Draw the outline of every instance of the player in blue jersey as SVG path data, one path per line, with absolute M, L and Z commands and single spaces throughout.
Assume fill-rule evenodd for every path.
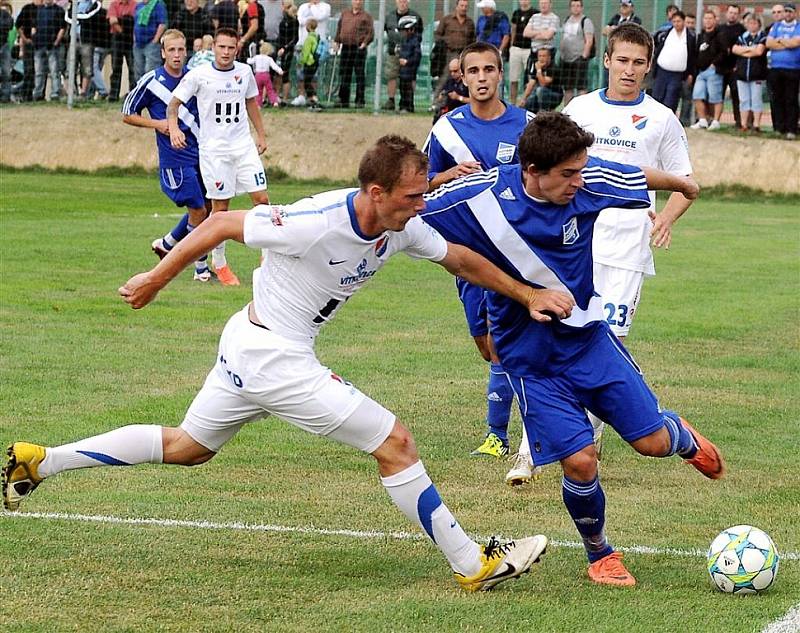
M 187 71 L 185 64 L 187 54 L 185 37 L 181 31 L 170 29 L 161 36 L 161 53 L 164 60 L 163 66 L 145 74 L 127 96 L 122 109 L 124 122 L 131 126 L 155 129 L 159 158 L 161 190 L 179 207 L 186 207 L 188 211 L 173 229 L 162 238 L 157 238 L 152 244 L 152 249 L 161 259 L 182 239 L 207 217 L 206 199 L 199 166 L 197 107 L 195 100 L 191 100 L 182 110 L 179 117 L 181 129 L 185 132 L 187 140 L 186 148 L 176 150 L 171 146 L 167 116 L 167 107 L 172 97 L 172 92 Z M 203 255 L 195 264 L 194 280 L 206 282 L 212 277 L 207 264 L 207 256 Z M 146 108 L 150 117 L 145 117 L 141 114 Z
M 433 127 L 423 148 L 429 156 L 429 177 L 431 190 L 458 177 L 490 169 L 498 165 L 518 163 L 517 140 L 533 114 L 500 100 L 499 90 L 503 77 L 501 53 L 497 48 L 485 42 L 477 42 L 463 49 L 460 58 L 463 80 L 469 91 L 469 104 L 457 108 L 438 120 Z M 508 455 L 508 442 L 507 429 L 514 396 L 508 379 L 493 349 L 488 330 L 484 290 L 457 278 L 456 283 L 465 313 L 469 330 L 483 358 L 490 363 L 487 390 L 487 431 L 483 443 L 471 454 L 500 456 Z
M 594 223 L 603 208 L 646 209 L 651 204 L 647 189 L 679 191 L 692 200 L 699 192 L 693 179 L 648 168 L 641 169 L 587 156 L 595 137 L 561 113 L 540 113 L 527 127 L 519 141 L 520 165 L 505 166 L 461 179 L 429 194 L 423 218 L 449 241 L 464 245 L 482 254 L 506 272 L 537 287 L 569 292 L 577 305 L 570 311 L 555 311 L 551 323 L 533 322 L 510 301 L 488 292 L 489 323 L 497 351 L 518 398 L 536 466 L 559 461 L 563 469 L 562 490 L 564 502 L 583 540 L 589 560 L 589 577 L 596 583 L 628 586 L 636 583 L 605 537 L 605 497 L 598 479 L 597 456 L 587 409 L 602 417 L 640 454 L 657 457 L 679 455 L 706 476 L 718 480 L 726 470 L 719 450 L 675 412 L 662 409 L 636 364 L 607 324 L 602 303 L 593 286 L 592 240 Z

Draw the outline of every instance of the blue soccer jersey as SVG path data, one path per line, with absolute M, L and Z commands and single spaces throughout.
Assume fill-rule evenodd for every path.
M 429 180 L 438 174 L 462 162 L 469 161 L 478 161 L 485 170 L 504 164 L 515 164 L 519 162 L 517 147 L 518 140 L 528 122 L 535 117 L 532 113 L 512 105 L 506 104 L 506 110 L 499 118 L 487 121 L 476 117 L 472 112 L 469 105 L 459 107 L 438 120 L 431 130 L 423 148 L 429 158 Z
M 587 347 L 599 324 L 606 323 L 602 302 L 594 290 L 591 243 L 594 223 L 600 211 L 608 207 L 642 209 L 650 206 L 645 176 L 640 169 L 590 157 L 583 171 L 584 185 L 567 205 L 560 205 L 535 200 L 524 190 L 520 165 L 502 166 L 483 173 L 471 175 L 443 186 L 427 196 L 423 218 L 449 241 L 467 246 L 481 254 L 511 275 L 538 287 L 570 292 L 577 304 L 569 318 L 551 323 L 534 322 L 523 306 L 505 297 L 490 292 L 488 304 L 491 331 L 503 366 L 510 374 L 519 376 L 556 373 L 574 361 Z
M 146 108 L 151 119 L 162 120 L 167 118 L 167 107 L 173 96 L 172 93 L 188 70 L 184 69 L 181 77 L 173 77 L 162 66 L 145 74 L 127 96 L 122 107 L 122 114 L 140 114 Z M 156 137 L 159 155 L 159 164 L 162 169 L 189 166 L 197 166 L 199 162 L 198 137 L 199 135 L 197 101 L 193 98 L 185 104 L 180 106 L 178 116 L 180 128 L 186 136 L 186 149 L 175 149 L 171 146 L 169 136 L 156 132 Z

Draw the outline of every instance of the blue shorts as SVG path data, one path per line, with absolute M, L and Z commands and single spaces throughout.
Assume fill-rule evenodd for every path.
M 699 73 L 695 81 L 692 96 L 693 100 L 706 100 L 712 104 L 723 103 L 723 76 L 717 73 L 714 68 L 710 67 Z
M 482 287 L 474 285 L 457 276 L 456 278 L 456 286 L 458 290 L 460 299 L 463 305 L 467 323 L 470 333 L 473 337 L 484 336 L 489 333 L 488 327 L 486 297 L 486 291 Z
M 181 167 L 165 168 L 160 169 L 160 182 L 162 191 L 173 201 L 176 206 L 200 209 L 205 206 L 206 191 L 200 177 L 199 166 L 185 166 Z
M 656 397 L 647 385 L 636 363 L 611 331 L 604 321 L 583 355 L 560 374 L 551 376 L 509 376 L 513 388 L 517 396 L 528 436 L 533 460 L 536 465 L 543 465 L 563 459 L 593 443 L 593 431 L 585 410 L 590 411 L 611 425 L 623 439 L 629 443 L 651 434 L 663 426 L 662 413 Z

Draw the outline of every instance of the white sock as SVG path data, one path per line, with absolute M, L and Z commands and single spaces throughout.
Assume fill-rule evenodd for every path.
M 227 263 L 225 253 L 225 241 L 215 247 L 212 251 L 212 261 L 214 268 L 221 268 L 227 266 Z
M 526 428 L 523 421 L 522 428 L 522 436 L 519 449 L 519 454 L 528 456 L 530 462 L 532 463 L 531 454 Z
M 481 567 L 480 546 L 470 539 L 441 500 L 420 460 L 403 471 L 387 477 L 381 477 L 381 481 L 395 504 L 412 521 L 422 527 L 443 553 L 454 571 L 468 577 L 477 574 Z
M 592 425 L 593 429 L 594 439 L 596 440 L 600 434 L 602 434 L 605 424 L 605 422 L 595 415 L 587 410 L 586 412 L 589 419 Z
M 163 236 L 162 240 L 163 244 L 168 251 L 173 248 L 177 242 L 176 241 L 170 232 Z
M 157 425 L 128 425 L 103 434 L 83 439 L 73 443 L 46 449 L 46 456 L 38 468 L 38 474 L 44 478 L 66 470 L 109 465 L 129 465 L 145 463 L 163 463 L 162 427 Z

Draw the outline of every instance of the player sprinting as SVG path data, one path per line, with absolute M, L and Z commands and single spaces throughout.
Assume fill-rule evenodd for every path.
M 536 465 L 561 462 L 563 500 L 583 541 L 589 561 L 588 577 L 596 583 L 629 586 L 636 582 L 605 536 L 605 496 L 600 484 L 592 426 L 585 412 L 590 409 L 607 422 L 639 453 L 660 458 L 677 454 L 712 480 L 723 476 L 725 469 L 720 451 L 675 412 L 662 409 L 631 356 L 610 329 L 605 317 L 602 300 L 593 287 L 592 241 L 593 227 L 599 213 L 606 208 L 628 209 L 631 214 L 651 207 L 648 189 L 678 191 L 693 199 L 699 190 L 691 178 L 604 161 L 586 154 L 596 139 L 562 113 L 540 113 L 524 130 L 519 142 L 520 164 L 466 177 L 428 195 L 424 219 L 450 241 L 470 247 L 512 275 L 538 287 L 568 291 L 577 303 L 570 313 L 556 311 L 552 322 L 533 322 L 514 303 L 489 292 L 488 307 L 493 340 L 517 396 Z
M 178 111 L 178 123 L 185 136 L 185 148 L 178 150 L 171 146 L 166 111 L 174 89 L 187 71 L 185 65 L 187 53 L 185 36 L 180 30 L 169 29 L 161 36 L 161 49 L 164 65 L 144 75 L 126 97 L 122 109 L 124 123 L 137 127 L 155 129 L 158 148 L 161 190 L 179 207 L 186 207 L 188 211 L 173 229 L 162 238 L 157 238 L 150 247 L 161 258 L 207 217 L 205 193 L 200 174 L 197 137 L 199 133 L 196 101 L 192 99 Z M 195 264 L 194 280 L 208 282 L 212 275 L 207 265 L 207 255 L 203 254 Z M 141 114 L 146 108 L 150 117 L 145 117 Z
M 469 104 L 457 108 L 438 120 L 431 130 L 424 147 L 429 156 L 429 177 L 431 190 L 461 176 L 489 169 L 498 165 L 518 163 L 517 142 L 528 121 L 533 118 L 533 114 L 501 100 L 498 89 L 503 80 L 502 58 L 499 49 L 485 42 L 476 42 L 465 48 L 460 55 L 460 64 L 464 82 L 469 91 Z M 501 457 L 508 454 L 508 425 L 514 397 L 508 378 L 494 351 L 488 331 L 485 293 L 484 289 L 457 278 L 456 283 L 463 306 L 469 330 L 482 356 L 489 364 L 489 376 L 487 386 L 487 431 L 481 445 L 471 454 Z
M 470 591 L 485 590 L 527 571 L 545 550 L 547 539 L 540 535 L 502 543 L 493 539 L 483 548 L 469 538 L 441 500 L 417 454 L 412 435 L 390 412 L 317 361 L 313 342 L 322 325 L 396 253 L 437 262 L 451 272 L 520 301 L 530 318 L 546 319 L 545 310 L 568 314 L 574 302 L 565 292 L 536 290 L 510 277 L 471 250 L 448 243 L 415 215 L 424 207 L 423 195 L 427 189 L 427 157 L 403 137 L 385 136 L 366 152 L 359 166 L 360 189 L 339 190 L 317 195 L 285 207 L 260 205 L 250 211 L 215 214 L 182 241 L 151 271 L 135 275 L 118 292 L 134 309 L 145 307 L 188 263 L 223 239 L 235 239 L 265 252 L 264 262 L 254 277 L 253 301 L 229 320 L 222 333 L 216 363 L 178 428 L 135 424 L 52 449 L 19 441 L 8 448 L 9 459 L 3 470 L 3 493 L 6 509 L 15 510 L 43 479 L 66 470 L 97 466 L 160 463 L 195 465 L 211 459 L 246 423 L 273 414 L 310 433 L 326 436 L 375 456 L 383 485 L 398 508 L 412 521 L 421 526 L 447 558 L 460 585 Z
M 679 176 L 690 176 L 692 172 L 685 132 L 673 112 L 643 92 L 642 87 L 651 63 L 653 44 L 652 36 L 638 24 L 626 23 L 615 30 L 609 38 L 604 62 L 609 71 L 609 87 L 573 99 L 562 111 L 584 129 L 595 134 L 595 142 L 588 151 L 591 156 L 643 167 L 655 167 Z M 610 208 L 600 214 L 594 227 L 593 250 L 595 288 L 602 298 L 606 319 L 613 333 L 623 342 L 629 332 L 637 309 L 644 277 L 656 274 L 649 242 L 655 246 L 669 248 L 671 241 L 671 227 L 693 203 L 679 193 L 673 193 L 660 213 L 651 218 L 646 210 L 632 214 L 629 210 Z M 506 482 L 515 485 L 531 470 L 530 449 L 524 436 L 517 461 L 506 476 Z M 604 422 L 590 411 L 589 417 L 593 424 L 598 458 L 601 454 Z M 653 191 L 649 211 L 655 212 L 655 195 Z
M 212 213 L 227 211 L 230 200 L 239 192 L 248 192 L 254 204 L 268 204 L 266 173 L 259 156 L 267 147 L 263 124 L 256 98 L 258 91 L 253 72 L 247 64 L 235 61 L 240 35 L 233 29 L 219 28 L 214 35 L 214 62 L 196 67 L 187 73 L 175 89 L 168 110 L 170 140 L 174 148 L 181 149 L 186 145 L 185 135 L 178 125 L 179 107 L 196 97 L 200 118 L 199 150 L 201 171 L 207 194 L 212 202 Z M 212 264 L 220 282 L 225 285 L 239 285 L 239 280 L 228 265 L 225 254 L 225 244 L 221 243 L 212 249 Z M 256 142 L 252 139 L 248 123 L 248 117 L 256 130 Z

